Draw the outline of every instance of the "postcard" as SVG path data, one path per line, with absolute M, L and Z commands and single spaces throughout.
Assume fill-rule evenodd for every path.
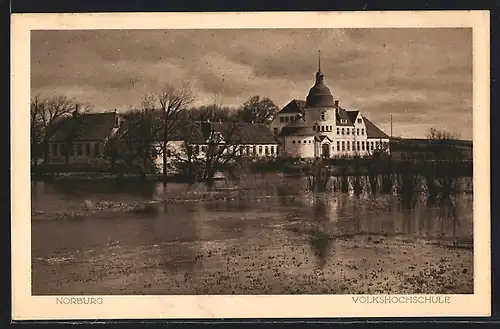
M 490 316 L 490 282 L 489 11 L 448 11 L 382 12 L 114 13 L 58 14 L 12 14 L 11 165 L 12 169 L 12 299 L 14 320 L 104 319 L 335 318 L 353 317 Z

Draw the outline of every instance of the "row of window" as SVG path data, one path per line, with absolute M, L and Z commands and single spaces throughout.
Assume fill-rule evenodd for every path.
M 367 141 L 365 144 L 365 141 L 337 141 L 337 151 L 368 151 L 372 151 L 376 149 L 381 149 L 382 145 L 380 141 Z
M 283 123 L 288 123 L 292 121 L 293 121 L 294 116 L 281 116 L 280 118 L 280 122 Z
M 352 135 L 364 135 L 364 128 L 341 128 L 337 127 L 337 135 L 350 135 L 352 132 Z M 329 132 L 333 131 L 333 126 L 331 125 L 322 126 L 316 125 L 314 127 L 313 125 L 313 130 L 319 132 Z
M 365 135 L 364 128 L 341 128 L 337 127 L 337 135 L 350 135 L 352 131 L 352 135 Z
M 337 141 L 337 151 L 363 151 L 367 150 L 367 151 L 376 149 L 380 149 L 382 145 L 380 141 L 367 141 L 365 144 L 365 141 Z M 305 140 L 299 141 L 292 140 L 292 144 L 311 144 L 313 140 Z
M 99 143 L 88 143 L 84 144 L 78 143 L 73 146 L 73 148 L 71 144 L 67 150 L 67 144 L 62 143 L 60 144 L 52 144 L 52 156 L 67 156 L 65 155 L 74 156 L 75 154 L 78 156 L 97 156 L 101 155 L 101 148 Z M 92 145 L 94 146 L 92 149 Z M 67 151 L 69 151 L 68 153 L 67 155 Z
M 292 140 L 292 143 L 295 144 L 297 143 L 298 144 L 302 143 L 305 144 L 309 143 L 310 145 L 312 142 L 312 140 L 302 140 L 304 141 L 296 140 L 298 141 Z
M 260 145 L 258 146 L 241 146 L 236 150 L 236 154 L 243 155 L 261 155 L 265 154 L 266 156 L 278 154 L 278 146 L 269 145 L 271 146 L 264 146 Z M 203 145 L 194 145 L 194 152 L 197 153 L 203 152 L 207 152 L 207 146 Z M 225 147 L 224 145 L 219 146 L 219 151 L 224 151 Z

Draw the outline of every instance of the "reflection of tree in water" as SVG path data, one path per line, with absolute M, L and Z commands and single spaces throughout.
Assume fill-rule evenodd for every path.
M 331 248 L 332 244 L 332 240 L 329 235 L 320 228 L 312 229 L 311 235 L 309 237 L 308 242 L 310 246 L 316 257 L 319 268 L 323 268 L 325 265 L 328 258 L 332 251 Z
M 455 240 L 457 228 L 460 224 L 458 220 L 457 213 L 457 208 L 456 201 L 454 197 L 447 195 L 449 196 L 439 197 L 437 200 L 437 204 L 439 208 L 438 219 L 441 223 L 441 230 L 440 230 L 442 234 L 446 234 L 446 231 L 450 229 L 450 224 L 451 226 L 452 236 Z
M 82 195 L 82 197 L 104 194 L 104 195 L 108 194 L 112 195 L 117 193 L 135 196 L 143 196 L 149 198 L 154 195 L 155 189 L 154 183 L 150 182 L 139 182 L 132 180 L 112 180 L 102 179 L 104 180 L 95 179 L 93 180 L 71 181 L 58 181 L 47 183 L 55 192 L 66 195 Z
M 166 201 L 163 205 L 163 215 L 157 218 L 158 225 L 154 227 L 155 231 L 153 234 L 156 238 L 152 243 L 161 246 L 163 259 L 162 264 L 167 270 L 175 272 L 193 272 L 199 260 L 199 254 L 202 249 L 199 241 L 198 230 L 195 216 L 196 212 L 196 205 L 192 203 L 187 203 L 179 205 L 175 204 L 167 204 Z
M 330 236 L 332 229 L 330 226 L 330 220 L 328 212 L 329 207 L 327 203 L 329 195 L 322 194 L 322 195 L 315 195 L 312 205 L 312 212 L 313 216 L 309 234 L 308 242 L 317 260 L 319 268 L 323 268 L 331 251 L 332 240 Z

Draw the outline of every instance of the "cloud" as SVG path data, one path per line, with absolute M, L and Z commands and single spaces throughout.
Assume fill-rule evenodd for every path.
M 269 97 L 282 107 L 293 98 L 304 99 L 313 82 L 317 64 L 318 50 L 321 50 L 321 66 L 327 84 L 343 106 L 357 108 L 382 127 L 391 113 L 401 127 L 417 126 L 411 130 L 415 135 L 423 136 L 429 124 L 447 125 L 450 117 L 460 116 L 460 120 L 454 120 L 452 126 L 466 138 L 472 138 L 472 29 L 416 29 L 326 29 L 222 30 L 99 30 L 33 31 L 31 53 L 32 93 L 65 94 L 89 102 L 102 109 L 119 108 L 123 109 L 138 105 L 145 93 L 156 91 L 166 84 L 178 86 L 188 84 L 192 87 L 198 104 L 210 102 L 216 97 L 226 105 L 236 106 L 254 95 Z M 417 117 L 429 122 L 424 124 L 415 124 Z

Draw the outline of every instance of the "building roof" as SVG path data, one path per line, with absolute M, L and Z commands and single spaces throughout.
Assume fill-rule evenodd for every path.
M 54 133 L 49 140 L 52 142 L 63 142 L 69 140 L 75 141 L 104 140 L 111 134 L 112 130 L 115 126 L 115 122 L 116 114 L 113 112 L 109 112 L 105 113 L 87 113 L 69 117 L 62 120 L 56 125 Z
M 359 110 L 352 110 L 350 111 L 346 111 L 349 119 L 351 122 L 352 123 L 354 124 L 357 117 L 359 113 Z
M 319 135 L 313 128 L 313 126 L 308 126 L 300 124 L 292 124 L 296 122 L 292 122 L 292 123 L 282 128 L 282 129 L 279 135 L 284 137 L 287 136 L 319 136 Z
M 306 103 L 307 107 L 333 107 L 334 105 L 333 97 L 329 88 L 325 85 L 324 80 L 324 76 L 322 72 L 318 70 L 316 74 L 316 80 L 314 86 L 310 89 L 306 99 Z
M 339 126 L 351 126 L 354 124 L 353 123 L 350 118 L 347 111 L 343 108 L 339 106 L 336 110 L 336 125 Z M 341 122 L 341 119 L 347 120 L 345 122 Z
M 296 113 L 301 113 L 303 110 L 306 104 L 306 101 L 294 99 L 288 103 L 278 114 L 284 114 L 291 113 L 289 114 Z
M 211 126 L 212 131 L 219 132 L 226 141 L 231 141 L 246 144 L 278 144 L 278 142 L 270 129 L 265 124 L 240 122 L 225 122 L 223 123 L 212 123 Z M 206 124 L 204 130 L 204 135 L 207 134 L 210 130 Z
M 191 144 L 205 144 L 210 137 L 211 132 L 220 133 L 225 142 L 229 142 L 247 144 L 278 144 L 271 130 L 264 124 L 237 122 L 214 122 L 201 122 L 192 122 L 180 125 L 171 131 L 168 138 L 169 141 L 185 141 Z M 126 133 L 122 134 L 122 138 L 129 136 L 136 140 L 140 139 L 141 134 L 147 134 L 147 127 L 142 129 L 140 124 L 136 124 L 131 126 Z M 164 130 L 159 130 L 155 139 L 160 140 L 163 138 Z
M 364 116 L 363 115 L 363 120 L 365 124 L 366 130 L 366 134 L 368 138 L 381 138 L 385 139 L 389 138 L 389 136 L 381 130 L 374 124 L 368 119 Z

